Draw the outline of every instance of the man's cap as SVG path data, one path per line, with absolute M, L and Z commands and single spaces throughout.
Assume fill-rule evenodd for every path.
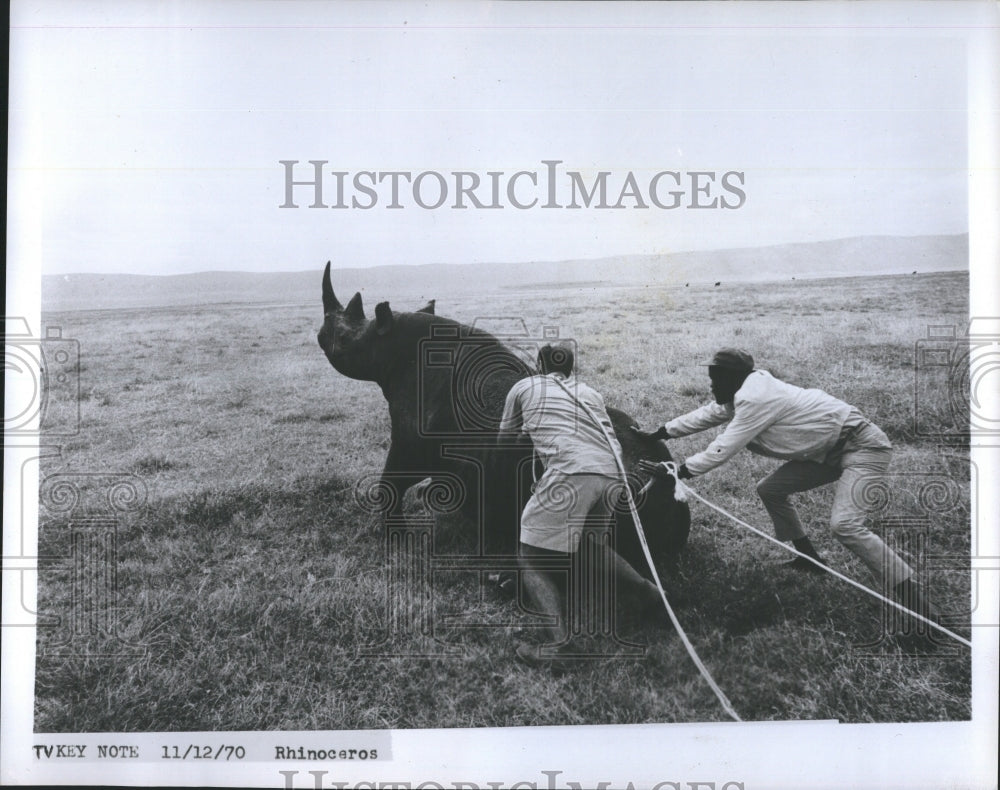
M 751 372 L 754 368 L 754 361 L 751 355 L 738 349 L 730 348 L 723 348 L 716 352 L 712 359 L 702 364 L 712 367 L 719 367 L 739 372 Z

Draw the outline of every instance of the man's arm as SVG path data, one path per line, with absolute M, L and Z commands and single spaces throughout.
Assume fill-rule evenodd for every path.
M 652 432 L 643 431 L 633 424 L 629 429 L 640 438 L 645 441 L 665 440 L 690 435 L 724 423 L 732 418 L 731 407 L 710 403 L 665 423 Z
M 726 462 L 772 423 L 776 419 L 773 408 L 769 408 L 768 404 L 743 401 L 726 429 L 703 451 L 687 458 L 684 465 L 691 476 L 703 474 Z
M 712 402 L 667 422 L 664 426 L 667 435 L 663 438 L 678 438 L 702 431 L 725 423 L 734 417 L 733 407 Z

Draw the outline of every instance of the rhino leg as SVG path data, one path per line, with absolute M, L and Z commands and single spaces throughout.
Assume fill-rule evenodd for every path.
M 491 444 L 478 447 L 460 448 L 459 458 L 449 472 L 459 478 L 464 489 L 458 514 L 468 526 L 470 534 L 476 536 L 480 552 L 490 556 L 516 556 L 520 515 L 530 493 L 531 482 L 530 469 L 520 462 L 525 458 L 523 448 L 499 448 Z
M 519 541 L 520 517 L 530 495 L 532 482 L 529 456 L 526 464 L 524 449 L 515 447 L 497 451 L 488 467 L 488 473 L 484 493 L 484 501 L 482 510 L 485 553 L 492 556 L 516 556 Z
M 393 504 L 387 515 L 397 516 L 402 514 L 404 496 L 407 490 L 429 477 L 433 477 L 433 470 L 429 469 L 428 465 L 419 463 L 422 456 L 418 448 L 412 446 L 408 443 L 392 441 L 381 476 L 381 483 L 394 491 Z

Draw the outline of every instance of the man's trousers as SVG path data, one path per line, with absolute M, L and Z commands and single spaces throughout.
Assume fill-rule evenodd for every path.
M 788 498 L 790 494 L 805 491 L 836 481 L 830 524 L 833 535 L 864 562 L 877 577 L 886 581 L 890 590 L 913 574 L 911 568 L 884 544 L 881 538 L 865 526 L 867 503 L 884 483 L 884 479 L 891 457 L 891 444 L 882 430 L 868 421 L 852 429 L 845 429 L 838 443 L 822 462 L 806 461 L 789 461 L 758 483 L 757 490 L 774 524 L 776 537 L 786 542 L 806 536 L 798 515 Z

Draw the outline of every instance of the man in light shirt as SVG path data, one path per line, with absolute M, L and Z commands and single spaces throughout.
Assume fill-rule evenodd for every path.
M 567 592 L 565 572 L 553 567 L 558 558 L 576 560 L 584 526 L 605 528 L 610 520 L 612 502 L 622 486 L 615 454 L 622 455 L 601 395 L 573 376 L 574 355 L 568 347 L 546 345 L 538 353 L 539 374 L 519 380 L 508 393 L 500 426 L 499 442 L 515 442 L 518 436 L 528 435 L 544 469 L 521 516 L 519 558 L 522 582 L 533 602 L 556 623 L 547 634 L 564 656 L 572 652 L 568 618 L 579 617 L 578 607 L 581 591 L 575 584 Z M 636 596 L 641 612 L 661 607 L 657 586 L 642 577 L 608 545 L 600 543 L 601 565 L 610 568 L 618 592 L 629 590 Z M 560 664 L 546 660 L 535 645 L 521 644 L 517 649 L 518 658 L 529 665 Z M 576 577 L 579 584 L 601 583 L 600 579 Z
M 755 370 L 752 356 L 738 349 L 720 349 L 707 364 L 714 402 L 671 420 L 653 432 L 633 431 L 646 440 L 684 437 L 728 422 L 726 429 L 703 451 L 688 458 L 677 473 L 683 479 L 701 475 L 721 465 L 745 447 L 758 454 L 784 460 L 784 464 L 758 483 L 757 490 L 774 524 L 776 537 L 791 542 L 799 552 L 825 565 L 806 535 L 789 495 L 837 481 L 830 521 L 832 534 L 846 547 L 855 553 L 904 605 L 934 619 L 939 618 L 924 596 L 909 566 L 885 545 L 881 538 L 865 526 L 866 513 L 861 490 L 885 477 L 892 453 L 891 444 L 884 432 L 865 418 L 856 408 L 817 389 L 804 389 L 781 381 L 764 370 Z M 821 573 L 822 569 L 802 556 L 786 564 L 793 569 Z M 639 465 L 656 474 L 650 465 Z

